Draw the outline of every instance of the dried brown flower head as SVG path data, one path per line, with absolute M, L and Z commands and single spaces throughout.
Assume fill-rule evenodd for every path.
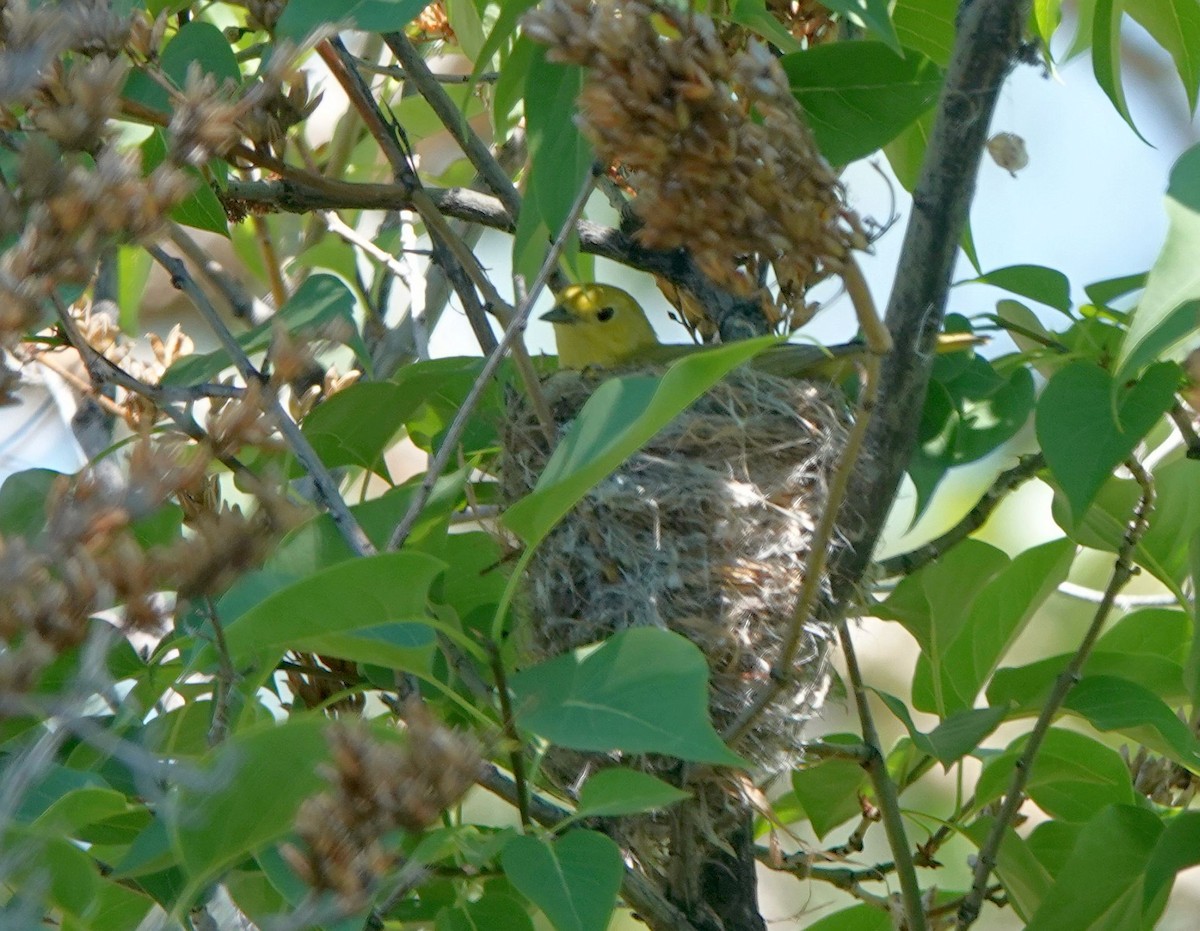
M 812 283 L 838 270 L 851 249 L 868 245 L 856 215 L 845 206 L 838 178 L 824 162 L 790 92 L 784 72 L 767 49 L 752 39 L 743 50 L 731 52 L 723 45 L 710 18 L 694 13 L 683 14 L 650 0 L 548 0 L 525 18 L 526 33 L 549 47 L 552 59 L 587 66 L 588 75 L 578 101 L 580 124 L 604 162 L 621 165 L 637 195 L 632 204 L 643 225 L 636 235 L 647 246 L 666 249 L 688 247 L 708 276 L 737 292 L 749 295 L 757 289 L 757 279 L 742 266 L 749 257 L 760 256 L 774 268 L 784 305 L 791 311 L 803 307 L 803 294 Z
M 437 0 L 426 7 L 411 25 L 412 39 L 419 44 L 434 41 L 455 42 L 457 38 L 450 23 L 445 7 L 441 0 Z
M 383 836 L 397 828 L 413 832 L 422 831 L 435 821 L 441 812 L 458 801 L 478 777 L 481 760 L 480 749 L 469 737 L 449 731 L 421 705 L 412 701 L 406 706 L 407 740 L 403 745 L 375 741 L 363 728 L 336 725 L 328 732 L 332 750 L 331 764 L 324 772 L 332 787 L 305 802 L 297 816 L 296 829 L 306 849 L 286 848 L 285 857 L 304 881 L 315 889 L 334 893 L 348 910 L 359 907 L 372 887 L 396 862 L 396 855 L 383 847 Z

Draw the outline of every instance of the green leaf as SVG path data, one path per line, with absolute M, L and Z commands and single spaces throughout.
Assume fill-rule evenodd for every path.
M 517 899 L 507 895 L 486 893 L 476 900 L 464 902 L 438 912 L 434 931 L 486 931 L 491 928 L 506 931 L 534 931 L 534 925 L 526 911 L 526 907 Z
M 230 43 L 216 26 L 202 20 L 194 19 L 185 24 L 164 46 L 161 57 L 161 68 L 176 88 L 182 90 L 185 86 L 188 72 L 194 63 L 198 65 L 201 73 L 213 75 L 219 88 L 228 80 L 236 84 L 241 84 L 241 71 Z M 131 75 L 122 93 L 124 97 L 163 113 L 172 112 L 168 90 L 142 71 L 135 71 Z
M 1064 707 L 1081 715 L 1100 731 L 1117 731 L 1193 770 L 1200 771 L 1200 741 L 1161 698 L 1141 685 L 1118 676 L 1086 676 L 1068 693 Z
M 897 0 L 892 11 L 892 19 L 896 33 L 902 46 L 923 54 L 941 68 L 948 67 L 954 40 L 957 5 L 953 0 Z
M 1197 106 L 1197 96 L 1200 91 L 1200 5 L 1194 0 L 1126 0 L 1125 9 L 1172 58 L 1193 114 Z
M 937 108 L 930 108 L 921 115 L 884 146 L 883 150 L 893 171 L 904 190 L 910 193 L 915 189 L 924 160 Z
M 905 727 L 917 748 L 947 766 L 975 750 L 981 741 L 1005 720 L 1008 709 L 1004 707 L 996 707 L 962 710 L 948 716 L 932 731 L 927 734 L 917 728 L 904 702 L 895 696 L 876 689 L 872 689 Z
M 1123 618 L 1099 639 L 1083 670 L 1088 676 L 1120 676 L 1153 692 L 1165 701 L 1184 701 L 1189 697 L 1183 685 L 1183 668 L 1192 634 L 1190 617 L 1183 611 L 1153 608 L 1135 612 Z M 1000 669 L 989 684 L 987 695 L 991 704 L 1013 703 L 1024 712 L 1038 712 L 1055 680 L 1070 660 L 1072 654 L 1066 653 L 1018 667 Z
M 128 334 L 136 334 L 140 332 L 140 306 L 154 261 L 148 251 L 140 246 L 118 246 L 118 286 L 119 324 L 122 331 Z
M 1136 445 L 1170 407 L 1180 380 L 1179 368 L 1170 362 L 1153 365 L 1130 389 L 1118 383 L 1098 365 L 1079 361 L 1059 371 L 1050 381 L 1038 401 L 1036 419 L 1037 435 L 1051 473 L 1066 495 L 1075 519 L 1082 517 L 1113 470 L 1128 457 Z
M 446 14 L 458 44 L 465 56 L 470 60 L 476 61 L 485 40 L 482 22 L 473 0 L 446 0 L 445 5 Z
M 620 750 L 631 753 L 659 753 L 699 762 L 744 766 L 744 761 L 726 747 L 713 728 L 708 715 L 708 665 L 701 651 L 686 638 L 666 630 L 637 628 L 620 632 L 592 651 L 577 650 L 526 669 L 511 680 L 518 724 L 561 747 L 590 751 Z
M 496 54 L 515 31 L 520 18 L 525 12 L 536 4 L 536 0 L 504 0 L 499 6 L 499 12 L 490 32 L 481 47 L 478 55 L 475 59 L 475 65 L 471 81 L 477 80 L 479 75 L 489 67 Z M 522 76 L 526 73 L 523 67 L 520 71 Z M 498 118 L 502 115 L 497 113 Z
M 1159 837 L 1145 869 L 1145 890 L 1144 905 L 1149 908 L 1162 892 L 1169 891 L 1177 874 L 1184 869 L 1197 865 L 1200 861 L 1200 812 L 1184 811 L 1167 820 L 1165 829 Z
M 549 460 L 533 492 L 508 509 L 502 523 L 530 546 L 535 546 L 583 496 L 730 371 L 780 340 L 765 336 L 691 354 L 673 364 L 662 377 L 634 376 L 606 380 L 590 397 Z
M 289 0 L 276 26 L 276 37 L 301 42 L 317 28 L 326 24 L 335 24 L 342 28 L 373 32 L 391 32 L 401 30 L 420 14 L 427 4 L 425 0 L 355 0 L 334 5 L 325 0 Z
M 1114 805 L 1100 812 L 1083 827 L 1073 851 L 1025 931 L 1139 931 L 1147 926 L 1144 922 L 1144 900 L 1147 882 L 1146 870 L 1163 830 L 1161 821 L 1151 812 L 1128 805 Z
M 831 11 L 849 16 L 863 25 L 897 55 L 904 54 L 889 12 L 888 0 L 829 0 L 824 5 Z
M 837 166 L 867 156 L 892 140 L 933 105 L 942 86 L 943 74 L 930 60 L 914 52 L 902 58 L 881 42 L 858 41 L 825 44 L 780 58 L 795 97 L 801 103 L 824 157 Z
M 1054 308 L 1069 316 L 1071 305 L 1069 281 L 1061 271 L 1036 265 L 1017 265 L 998 269 L 964 283 L 980 283 L 995 286 Z
M 511 884 L 541 909 L 557 931 L 606 931 L 615 907 L 623 872 L 622 856 L 618 847 L 610 838 L 596 832 L 575 830 L 551 843 L 526 835 L 513 837 L 501 853 L 501 864 Z
M 766 7 L 765 0 L 733 0 L 729 7 L 728 18 L 731 22 L 737 23 L 750 29 L 769 41 L 784 53 L 800 52 L 802 47 L 798 41 Z
M 39 815 L 33 825 L 50 833 L 58 833 L 68 836 L 76 837 L 82 828 L 130 811 L 131 807 L 123 794 L 112 789 L 99 787 L 84 787 L 69 792 L 59 798 Z
M 1107 306 L 1117 299 L 1145 287 L 1149 273 L 1144 272 L 1136 274 L 1121 276 L 1096 282 L 1085 286 L 1085 291 L 1090 301 L 1097 305 Z
M 946 642 L 939 655 L 930 654 L 919 660 L 913 684 L 913 702 L 915 707 L 935 709 L 941 715 L 973 708 L 976 696 L 1037 610 L 1066 578 L 1074 558 L 1075 546 L 1069 539 L 1048 542 L 1023 551 L 991 579 L 979 594 L 970 602 L 968 619 Z
M 1006 828 L 996 858 L 996 876 L 1004 887 L 1011 905 L 1022 920 L 1027 921 L 1040 904 L 1051 884 L 1050 874 L 1038 860 L 1024 839 L 1010 828 Z M 993 828 L 995 818 L 981 817 L 964 828 L 964 834 L 979 846 L 983 844 Z
M 1119 114 L 1142 141 L 1147 142 L 1134 124 L 1127 105 L 1120 75 L 1121 55 L 1121 23 L 1125 0 L 1095 0 L 1092 40 L 1092 58 L 1095 77 Z
M 873 906 L 864 904 L 837 911 L 808 926 L 808 931 L 893 931 L 894 925 L 888 912 Z
M 1118 371 L 1123 376 L 1131 375 L 1169 351 L 1173 351 L 1200 327 L 1200 266 L 1194 259 L 1200 249 L 1200 144 L 1186 151 L 1176 162 L 1171 171 L 1165 207 L 1169 223 L 1166 240 L 1147 278 L 1145 289 L 1121 346 L 1118 358 Z
M 0 486 L 0 534 L 7 538 L 20 537 L 31 539 L 41 531 L 45 524 L 45 500 L 54 482 L 60 477 L 60 473 L 45 469 L 29 469 L 9 475 Z
M 525 112 L 529 144 L 530 164 L 526 185 L 534 192 L 538 213 L 552 238 L 559 234 L 590 172 L 594 156 L 590 145 L 575 125 L 576 98 L 583 84 L 583 67 L 547 61 L 544 47 L 538 46 L 529 64 L 525 88 Z M 535 262 L 527 260 L 538 253 L 527 253 L 525 263 L 515 262 L 514 267 L 531 284 L 542 263 L 541 257 Z M 542 243 L 542 255 L 549 243 Z
M 352 312 L 356 302 L 353 294 L 340 279 L 328 274 L 318 274 L 307 278 L 273 318 L 238 337 L 238 343 L 248 355 L 264 351 L 270 344 L 275 327 L 282 325 L 291 333 L 318 328 L 331 321 L 341 319 L 354 324 Z M 230 356 L 224 349 L 185 357 L 172 365 L 163 377 L 163 383 L 171 385 L 196 384 L 211 380 L 233 364 Z M 362 353 L 366 353 L 357 337 L 351 347 Z
M 201 788 L 177 788 L 167 802 L 165 818 L 172 845 L 188 873 L 188 888 L 180 904 L 185 904 L 219 873 L 257 849 L 291 830 L 300 803 L 327 784 L 319 769 L 330 756 L 325 734 L 332 722 L 324 717 L 295 715 L 283 724 L 270 723 L 236 733 L 210 754 L 200 770 L 208 775 Z
M 404 424 L 423 400 L 393 383 L 381 382 L 364 382 L 352 385 L 323 401 L 304 419 L 303 432 L 326 467 L 355 466 L 387 477 L 387 468 L 382 456 Z
M 634 814 L 664 808 L 691 796 L 688 792 L 676 788 L 646 773 L 621 767 L 615 767 L 601 770 L 590 777 L 580 790 L 575 818 L 610 817 Z
M 1061 11 L 1062 0 L 1034 0 L 1032 17 L 1036 33 L 1041 42 L 1047 56 L 1049 57 L 1052 38 L 1062 20 Z
M 170 217 L 181 224 L 216 233 L 229 238 L 229 232 L 227 219 L 224 209 L 216 195 L 199 171 L 191 167 L 184 167 L 184 174 L 192 181 L 192 187 L 188 195 L 170 211 Z M 142 145 L 142 171 L 148 174 L 167 159 L 167 142 L 162 130 L 154 129 Z
M 869 780 L 865 771 L 858 763 L 851 760 L 831 758 L 795 769 L 791 778 L 794 795 L 804 811 L 818 839 L 822 839 L 834 828 L 863 813 L 860 796 L 869 790 Z M 839 734 L 825 740 L 831 743 L 849 742 Z M 859 742 L 851 737 L 848 741 Z
M 289 648 L 404 669 L 424 669 L 435 643 L 427 609 L 430 585 L 445 568 L 445 564 L 419 552 L 384 553 L 339 563 L 274 593 L 225 626 L 226 647 L 235 666 L 242 666 L 253 658 L 266 655 L 268 668 Z
M 1026 790 L 1036 804 L 1053 817 L 1070 822 L 1085 822 L 1107 806 L 1113 804 L 1134 804 L 1136 798 L 1128 768 L 1119 754 L 1086 735 L 1057 728 L 1050 728 L 1034 760 Z M 976 785 L 975 806 L 979 810 L 1008 791 L 1017 761 L 1023 752 L 1028 735 L 1022 735 L 1001 754 L 988 761 Z

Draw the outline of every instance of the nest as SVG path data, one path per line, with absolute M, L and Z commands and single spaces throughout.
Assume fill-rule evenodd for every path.
M 710 714 L 718 732 L 735 720 L 764 685 L 790 628 L 812 534 L 826 497 L 826 484 L 845 444 L 850 419 L 841 395 L 827 385 L 776 378 L 743 366 L 713 388 L 594 489 L 542 542 L 527 568 L 521 603 L 524 652 L 531 662 L 553 657 L 632 627 L 653 626 L 681 633 L 700 648 L 710 665 Z M 805 624 L 790 684 L 732 747 L 769 774 L 797 762 L 804 723 L 818 708 L 827 688 L 831 630 L 814 619 Z M 544 762 L 544 771 L 564 789 L 576 787 L 591 771 L 619 760 L 679 784 L 683 780 L 695 796 L 690 826 L 717 844 L 728 826 L 720 813 L 737 807 L 736 781 L 705 767 L 683 767 L 677 760 L 648 757 L 635 759 L 554 750 Z M 527 400 L 513 396 L 503 431 L 502 494 L 511 503 L 531 490 L 549 458 L 544 435 Z M 673 811 L 636 822 L 623 818 L 622 832 L 642 861 L 673 872 L 683 861 L 671 850 L 680 831 L 680 813 Z M 566 430 L 600 380 L 590 373 L 558 372 L 542 385 L 560 432 Z
M 718 731 L 734 720 L 766 680 L 790 625 L 813 529 L 826 497 L 826 483 L 845 443 L 849 419 L 840 395 L 827 385 L 776 378 L 743 366 L 703 396 L 597 487 L 542 543 L 527 570 L 522 602 L 527 656 L 535 660 L 553 657 L 635 626 L 668 628 L 689 638 L 707 657 L 711 671 L 711 713 Z M 794 763 L 803 722 L 819 703 L 825 685 L 829 631 L 819 623 L 808 622 L 796 660 L 794 682 L 734 749 L 770 772 Z M 531 490 L 547 461 L 546 441 L 529 405 L 517 396 L 510 405 L 504 433 L 503 496 L 513 502 Z M 542 386 L 560 429 L 565 430 L 598 384 L 596 377 L 585 373 L 559 372 Z

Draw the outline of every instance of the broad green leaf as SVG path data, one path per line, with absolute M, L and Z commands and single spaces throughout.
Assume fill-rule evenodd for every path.
M 345 28 L 371 32 L 389 32 L 401 30 L 419 14 L 427 4 L 424 0 L 351 0 L 345 3 L 332 4 L 324 0 L 290 0 L 279 19 L 276 28 L 276 37 L 301 42 L 319 27 L 330 24 Z
M 102 884 L 96 864 L 88 854 L 66 839 L 41 835 L 11 826 L 0 840 L 7 857 L 5 885 L 9 892 L 41 902 L 50 909 L 60 909 L 68 916 L 86 920 L 91 916 Z M 0 926 L 18 928 L 17 924 L 9 924 L 0 915 Z
M 76 837 L 81 828 L 126 813 L 131 807 L 124 794 L 108 788 L 96 787 L 85 787 L 68 792 L 53 803 L 34 822 L 35 827 L 48 833 L 60 833 L 65 836 Z
M 876 617 L 901 623 L 917 641 L 923 653 L 937 660 L 969 620 L 971 605 L 987 584 L 1009 565 L 1010 561 L 1002 551 L 982 541 L 967 539 L 944 554 L 941 559 L 902 579 L 887 599 L 875 607 Z
M 1074 558 L 1075 545 L 1069 540 L 1063 539 L 1042 544 L 1024 551 L 993 577 L 970 604 L 967 622 L 950 637 L 939 655 L 925 654 L 918 663 L 913 685 L 913 702 L 915 707 L 937 711 L 941 715 L 973 708 L 976 696 L 1037 610 L 1066 578 Z
M 1061 8 L 1062 0 L 1034 0 L 1032 18 L 1037 34 L 1048 57 L 1050 54 L 1051 40 L 1061 21 Z
M 1200 634 L 1196 634 L 1200 626 L 1200 602 L 1194 599 L 1191 605 L 1191 613 L 1193 621 L 1193 633 L 1187 660 L 1184 667 L 1184 682 L 1194 707 L 1200 700 Z M 1189 565 L 1192 590 L 1194 593 L 1200 583 L 1200 531 L 1196 531 L 1189 540 Z M 1188 604 L 1184 599 L 1183 604 Z
M 536 0 L 506 0 L 499 4 L 499 13 L 476 58 L 472 79 L 476 80 L 480 74 L 490 66 L 494 57 L 514 33 L 520 18 L 525 12 L 536 4 Z M 521 75 L 525 74 L 522 68 Z M 496 114 L 499 119 L 501 114 Z
M 1147 926 L 1144 922 L 1144 899 L 1147 881 L 1146 870 L 1163 830 L 1162 822 L 1151 812 L 1128 805 L 1113 805 L 1100 812 L 1083 827 L 1072 853 L 1025 931 L 1142 931 Z
M 580 789 L 575 818 L 621 816 L 664 808 L 692 795 L 646 773 L 621 767 L 615 767 L 601 770 L 590 777 Z
M 1146 141 L 1133 122 L 1126 100 L 1121 78 L 1121 22 L 1125 5 L 1123 0 L 1095 0 L 1092 39 L 1093 72 L 1099 84 L 1119 114 L 1142 141 Z
M 1188 697 L 1183 684 L 1183 669 L 1192 635 L 1192 625 L 1189 616 L 1182 611 L 1154 608 L 1135 612 L 1123 618 L 1099 639 L 1083 670 L 1087 676 L 1120 676 L 1153 692 L 1165 701 L 1183 701 Z M 999 669 L 988 686 L 987 697 L 992 704 L 1011 702 L 1025 712 L 1036 712 L 1058 676 L 1072 656 L 1066 653 L 1018 667 Z
M 365 382 L 352 385 L 323 401 L 304 419 L 303 432 L 326 467 L 356 466 L 387 477 L 387 469 L 382 457 L 395 437 L 423 399 L 405 392 L 401 386 L 386 382 Z
M 954 40 L 957 5 L 953 0 L 897 0 L 892 10 L 892 21 L 900 43 L 903 47 L 923 54 L 941 68 L 945 68 L 949 63 Z
M 903 700 L 877 689 L 873 689 L 893 714 L 906 728 L 914 745 L 924 753 L 934 757 L 946 767 L 975 750 L 981 741 L 1004 721 L 1008 709 L 1004 707 L 972 708 L 958 711 L 948 716 L 933 730 L 926 734 L 917 728 Z
M 1136 445 L 1172 405 L 1180 379 L 1179 368 L 1171 362 L 1154 365 L 1130 388 L 1118 383 L 1098 365 L 1079 361 L 1061 370 L 1052 378 L 1039 399 L 1036 419 L 1037 435 L 1051 473 L 1066 495 L 1075 519 L 1082 517 L 1113 470 L 1128 457 Z
M 178 223 L 229 237 L 229 230 L 225 211 L 218 198 L 200 172 L 193 167 L 185 166 L 182 170 L 192 183 L 191 189 L 187 196 L 170 211 L 170 217 Z M 168 155 L 166 138 L 162 130 L 154 129 L 141 146 L 143 172 L 149 173 L 165 161 Z
M 271 320 L 253 328 L 239 337 L 238 341 L 245 353 L 252 354 L 263 351 L 269 346 L 275 327 L 282 325 L 292 333 L 316 329 L 329 322 L 340 318 L 354 325 L 352 312 L 356 302 L 353 294 L 340 279 L 328 274 L 317 274 L 308 278 Z M 185 357 L 172 365 L 163 377 L 163 383 L 173 385 L 201 383 L 213 379 L 232 364 L 232 359 L 224 349 Z M 356 336 L 351 346 L 361 353 L 365 352 Z
M 889 12 L 888 0 L 829 0 L 824 5 L 833 12 L 844 14 L 861 23 L 890 49 L 898 55 L 904 54 Z
M 1061 271 L 1036 265 L 1017 265 L 998 269 L 964 283 L 978 283 L 991 285 L 1042 303 L 1070 316 L 1071 301 L 1068 279 Z
M 1125 296 L 1143 288 L 1147 281 L 1148 273 L 1144 272 L 1136 274 L 1121 276 L 1096 282 L 1085 286 L 1085 291 L 1090 301 L 1097 305 L 1106 306 L 1110 304 L 1118 298 Z
M 829 915 L 808 926 L 808 931 L 893 931 L 895 926 L 888 912 L 870 905 L 863 904 L 840 910 Z
M 564 225 L 590 171 L 594 156 L 590 145 L 579 131 L 574 120 L 576 98 L 582 86 L 584 73 L 582 67 L 548 61 L 544 47 L 538 46 L 531 59 L 525 85 L 525 112 L 529 142 L 530 164 L 526 185 L 533 191 L 539 217 L 551 238 L 556 237 Z M 530 246 L 541 246 L 540 252 L 535 248 L 527 248 L 519 256 L 514 252 L 514 268 L 530 285 L 540 268 L 548 242 L 538 244 L 535 239 Z M 577 236 L 573 231 L 571 236 L 576 245 L 567 248 L 577 252 Z
M 270 723 L 236 733 L 211 753 L 200 769 L 209 776 L 202 788 L 177 788 L 166 805 L 166 822 L 172 845 L 188 873 L 188 891 L 185 902 L 200 891 L 215 876 L 260 847 L 290 831 L 301 802 L 327 784 L 320 771 L 330 752 L 324 735 L 332 722 L 320 716 L 294 716 L 284 723 Z
M 1200 812 L 1184 810 L 1166 821 L 1165 829 L 1159 837 L 1145 869 L 1145 906 L 1150 907 L 1161 892 L 1169 890 L 1179 872 L 1200 863 Z
M 185 24 L 164 46 L 161 57 L 161 69 L 176 88 L 181 90 L 185 87 L 188 73 L 193 65 L 198 65 L 201 74 L 211 74 L 219 88 L 228 80 L 236 85 L 241 83 L 241 71 L 230 43 L 216 26 L 202 20 L 194 19 Z M 167 90 L 143 71 L 135 71 L 131 75 L 121 95 L 159 112 L 169 113 L 173 110 Z
M 1193 461 L 1175 460 L 1155 470 L 1156 507 L 1150 511 L 1148 529 L 1134 548 L 1133 557 L 1135 563 L 1152 574 L 1172 591 L 1182 605 L 1189 603 L 1183 587 L 1187 574 L 1187 555 L 1183 550 L 1190 533 L 1200 519 L 1192 500 L 1191 489 L 1197 467 Z M 1051 511 L 1055 520 L 1077 543 L 1091 548 L 1114 553 L 1118 551 L 1142 492 L 1134 480 L 1114 476 L 1104 483 L 1091 506 L 1081 519 L 1074 518 L 1063 493 L 1056 491 Z
M 1172 58 L 1193 114 L 1197 106 L 1197 96 L 1200 91 L 1200 4 L 1193 0 L 1126 0 L 1125 9 Z
M 140 332 L 140 311 L 141 303 L 154 261 L 147 250 L 139 246 L 127 246 L 118 246 L 118 286 L 119 324 L 122 331 L 128 334 L 136 334 Z
M 417 552 L 384 553 L 340 563 L 313 574 L 268 597 L 225 626 L 225 642 L 234 665 L 240 667 L 253 658 L 266 655 L 268 667 L 289 648 L 404 669 L 423 669 L 434 647 L 434 633 L 428 622 L 429 587 L 446 566 L 441 561 Z
M 932 106 L 942 86 L 943 74 L 930 60 L 914 52 L 902 58 L 881 42 L 859 41 L 825 44 L 780 58 L 793 93 L 800 103 L 825 158 L 835 165 L 843 165 L 871 154 L 892 140 Z
M 1136 798 L 1128 768 L 1119 754 L 1086 735 L 1057 728 L 1050 728 L 1034 760 L 1026 791 L 1037 805 L 1053 817 L 1069 822 L 1085 822 L 1110 804 L 1134 804 Z M 1028 735 L 1022 735 L 1001 754 L 987 761 L 976 786 L 975 805 L 979 809 L 1008 792 L 1016 763 L 1024 750 Z
M 22 537 L 33 539 L 45 526 L 45 500 L 54 482 L 59 479 L 60 473 L 45 469 L 29 469 L 9 475 L 0 486 L 0 534 L 7 538 Z
M 1200 741 L 1161 698 L 1142 686 L 1117 676 L 1092 675 L 1084 678 L 1068 693 L 1064 707 L 1081 715 L 1098 730 L 1119 732 L 1195 771 L 1200 772 Z
M 801 51 L 801 45 L 797 40 L 766 7 L 764 0 L 732 0 L 728 14 L 729 20 L 749 28 L 784 52 L 788 53 Z
M 743 767 L 744 761 L 725 746 L 711 725 L 708 712 L 708 665 L 701 651 L 686 638 L 666 630 L 639 628 L 620 632 L 592 651 L 575 651 L 539 664 L 517 674 L 511 681 L 518 725 L 560 746 L 587 751 L 619 750 L 631 753 L 658 753 L 695 761 Z
M 869 791 L 869 779 L 864 769 L 855 761 L 832 758 L 804 765 L 793 770 L 791 778 L 793 792 L 809 821 L 818 839 L 823 839 L 830 830 L 862 813 L 861 795 Z M 838 743 L 837 734 L 829 742 Z
M 605 931 L 614 911 L 623 873 L 621 851 L 611 839 L 594 831 L 574 830 L 550 843 L 531 836 L 514 836 L 501 853 L 501 864 L 511 884 L 541 909 L 557 931 Z
M 1026 922 L 1039 906 L 1051 884 L 1051 876 L 1037 859 L 1025 840 L 1009 827 L 1004 833 L 996 858 L 996 876 L 1003 885 L 1011 905 L 1022 920 Z M 995 818 L 983 817 L 964 827 L 964 833 L 978 846 L 982 845 L 993 828 Z
M 609 379 L 599 386 L 576 417 L 566 437 L 559 443 L 532 493 L 508 509 L 502 522 L 528 545 L 535 546 L 582 497 L 729 372 L 758 353 L 780 341 L 774 337 L 762 337 L 688 355 L 672 365 L 662 377 L 636 376 Z
M 904 190 L 910 193 L 915 189 L 924 160 L 937 108 L 930 108 L 913 121 L 894 138 L 883 147 L 883 151 L 893 171 Z
M 458 44 L 465 56 L 470 60 L 475 61 L 482 48 L 485 40 L 482 21 L 473 0 L 446 0 L 445 4 L 446 14 Z
M 1171 171 L 1165 206 L 1169 224 L 1166 240 L 1147 278 L 1145 289 L 1120 349 L 1118 371 L 1123 376 L 1132 376 L 1143 367 L 1175 348 L 1200 328 L 1200 265 L 1193 260 L 1200 247 L 1200 144 L 1185 152 L 1176 162 Z
M 452 907 L 443 909 L 436 918 L 435 931 L 487 931 L 494 929 L 505 931 L 534 931 L 534 926 L 523 904 L 513 896 L 486 893 L 476 900 L 460 902 Z

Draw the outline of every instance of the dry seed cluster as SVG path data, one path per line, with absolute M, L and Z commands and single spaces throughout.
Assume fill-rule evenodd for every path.
M 775 270 L 783 304 L 793 312 L 802 307 L 806 289 L 824 275 L 838 270 L 850 249 L 868 245 L 857 217 L 845 206 L 838 178 L 823 161 L 792 97 L 783 71 L 771 53 L 754 39 L 737 51 L 726 49 L 710 19 L 646 0 L 546 0 L 524 20 L 526 33 L 549 47 L 552 59 L 586 66 L 588 75 L 578 100 L 579 121 L 602 161 L 623 167 L 637 196 L 632 203 L 643 225 L 637 235 L 646 246 L 667 249 L 687 246 L 708 275 L 736 292 L 750 294 L 758 284 L 745 266 L 750 257 L 761 256 Z

